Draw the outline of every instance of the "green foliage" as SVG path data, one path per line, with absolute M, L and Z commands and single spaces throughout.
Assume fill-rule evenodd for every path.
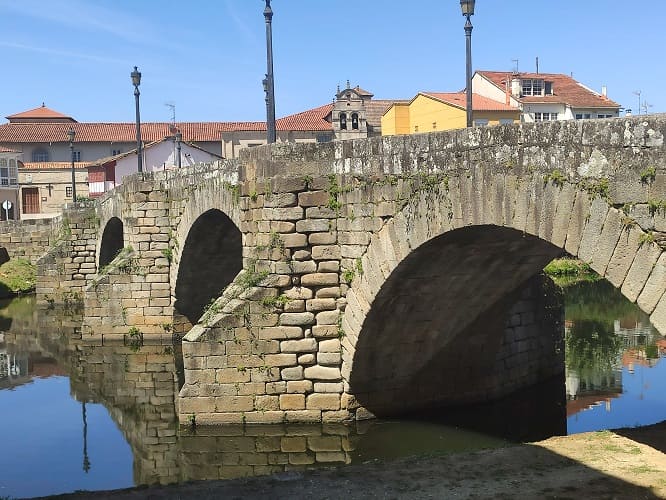
M 256 202 L 258 198 L 258 194 L 256 190 L 255 190 L 250 193 L 250 198 L 252 202 Z
M 128 329 L 128 339 L 126 342 L 132 351 L 137 352 L 141 347 L 143 343 L 143 334 L 137 327 L 133 326 Z
M 335 174 L 332 174 L 328 176 L 329 181 L 329 185 L 328 190 L 329 196 L 328 205 L 327 203 L 328 208 L 338 213 L 342 205 L 338 199 L 338 197 L 341 191 L 340 187 L 337 182 L 337 178 Z
M 363 275 L 363 268 L 362 261 L 360 257 L 356 258 L 356 271 L 360 277 L 361 276 Z
M 655 241 L 655 237 L 653 232 L 652 231 L 648 231 L 644 233 L 642 233 L 639 237 L 639 246 L 641 246 L 645 244 L 650 244 L 654 242 Z
M 36 267 L 28 260 L 24 258 L 11 259 L 0 266 L 0 296 L 9 296 L 19 294 L 28 293 L 34 291 L 36 282 Z
M 653 216 L 657 213 L 662 213 L 662 212 L 666 213 L 666 200 L 660 199 L 648 199 L 648 206 L 650 214 Z
M 567 287 L 581 281 L 596 281 L 600 279 L 599 275 L 593 271 L 588 264 L 576 259 L 568 258 L 561 258 L 552 260 L 544 269 L 544 272 L 554 280 L 556 284 L 562 287 Z
M 278 296 L 265 297 L 262 299 L 262 303 L 265 307 L 269 307 L 282 308 L 289 300 L 287 296 L 282 294 Z
M 610 190 L 609 181 L 607 178 L 599 178 L 601 179 L 593 180 L 589 179 L 580 181 L 578 184 L 579 187 L 587 191 L 591 197 L 600 197 L 607 200 L 610 198 L 609 188 Z
M 553 170 L 553 171 L 546 175 L 544 180 L 546 184 L 550 182 L 551 183 L 558 187 L 562 187 L 567 180 L 567 176 L 558 169 Z
M 354 269 L 343 269 L 342 275 L 343 279 L 346 283 L 351 283 L 353 280 L 355 276 L 356 272 Z
M 652 167 L 648 167 L 640 172 L 640 179 L 642 183 L 646 184 L 650 184 L 655 181 L 656 176 L 656 172 L 655 167 L 651 166 Z
M 171 263 L 173 259 L 173 249 L 169 247 L 168 248 L 162 249 L 161 252 L 163 256 L 167 259 L 169 263 Z
M 191 414 L 188 419 L 189 425 L 191 429 L 195 429 L 197 425 L 196 422 L 196 418 L 195 414 Z

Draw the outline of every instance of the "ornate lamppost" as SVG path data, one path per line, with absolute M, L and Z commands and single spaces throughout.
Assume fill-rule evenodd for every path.
M 472 74 L 471 51 L 471 38 L 473 27 L 470 18 L 474 14 L 475 0 L 460 0 L 460 2 L 462 13 L 466 18 L 466 22 L 464 27 L 466 39 L 466 89 L 467 127 L 471 127 L 473 125 L 472 116 Z
M 76 194 L 76 184 L 75 171 L 74 152 L 74 148 L 73 144 L 75 136 L 75 131 L 71 126 L 67 134 L 69 141 L 70 152 L 71 168 L 72 195 L 72 199 L 74 204 L 76 204 L 77 195 Z
M 265 93 L 267 116 L 267 142 L 271 144 L 276 142 L 275 102 L 274 87 L 273 62 L 272 41 L 272 22 L 273 12 L 270 5 L 270 0 L 265 0 L 266 4 L 264 14 L 266 25 L 267 62 L 267 72 L 265 78 L 262 83 Z
M 140 97 L 139 87 L 141 80 L 141 72 L 139 72 L 136 65 L 131 73 L 131 80 L 135 90 L 134 90 L 136 114 L 136 134 L 137 150 L 138 168 L 138 172 L 142 172 L 142 147 L 141 142 L 140 119 L 140 112 L 139 95 Z

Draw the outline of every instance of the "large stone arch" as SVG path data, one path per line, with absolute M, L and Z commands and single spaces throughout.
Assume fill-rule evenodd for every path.
M 357 262 L 359 271 L 346 295 L 347 303 L 342 319 L 342 376 L 351 411 L 357 405 L 373 412 L 394 411 L 393 401 L 413 397 L 416 401 L 424 377 L 432 377 L 434 372 L 453 374 L 445 366 L 465 356 L 467 368 L 474 364 L 469 348 L 494 341 L 474 331 L 491 323 L 494 316 L 510 308 L 520 292 L 550 259 L 565 251 L 585 261 L 649 315 L 657 328 L 666 326 L 666 260 L 659 247 L 624 211 L 609 204 L 603 193 L 584 184 L 544 182 L 542 178 L 520 179 L 509 174 L 476 168 L 424 190 L 372 235 L 367 251 Z M 402 337 L 395 323 L 403 330 L 412 326 L 419 333 L 412 340 Z M 467 341 L 454 343 L 450 340 L 466 335 Z M 457 382 L 455 378 L 443 379 L 438 382 Z M 493 357 L 485 352 L 486 362 Z
M 196 324 L 210 302 L 219 296 L 243 267 L 242 248 L 242 233 L 229 217 L 218 209 L 210 209 L 199 216 L 191 226 L 180 255 L 177 277 L 174 290 L 175 300 L 175 313 L 184 316 L 190 325 Z
M 97 268 L 100 269 L 108 265 L 115 257 L 124 246 L 124 234 L 122 221 L 117 217 L 111 217 L 106 223 L 102 235 L 100 243 L 98 264 Z

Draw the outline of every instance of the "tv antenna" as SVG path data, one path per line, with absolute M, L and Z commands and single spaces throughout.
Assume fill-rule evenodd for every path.
M 176 119 L 176 110 L 175 112 L 176 107 L 175 102 L 169 101 L 163 104 L 171 109 L 171 122 L 175 127 Z
M 638 96 L 638 114 L 641 114 L 641 97 L 642 91 L 640 90 L 635 90 L 637 91 L 633 91 L 633 94 Z

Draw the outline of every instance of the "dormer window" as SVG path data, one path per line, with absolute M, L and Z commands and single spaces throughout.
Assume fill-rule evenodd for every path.
M 522 96 L 543 96 L 544 80 L 540 79 L 522 79 Z
M 34 150 L 32 154 L 32 161 L 35 162 L 48 162 L 49 160 L 49 153 L 45 149 L 41 148 Z
M 358 115 L 357 113 L 353 113 L 351 116 L 352 128 L 354 130 L 358 130 L 359 128 L 359 122 Z
M 340 113 L 339 117 L 340 129 L 342 130 L 346 130 L 347 128 L 347 118 L 346 113 Z

